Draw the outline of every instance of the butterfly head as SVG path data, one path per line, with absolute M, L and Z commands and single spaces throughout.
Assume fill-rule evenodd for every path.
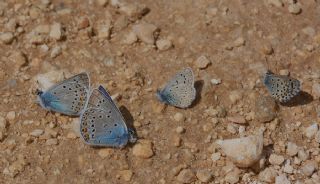
M 136 133 L 133 129 L 129 128 L 128 128 L 129 142 L 131 143 L 135 143 L 137 141 L 137 137 Z
M 36 89 L 36 95 L 41 96 L 43 93 L 44 92 L 38 89 Z

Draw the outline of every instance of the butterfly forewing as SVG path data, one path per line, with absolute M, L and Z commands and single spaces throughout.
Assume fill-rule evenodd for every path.
M 81 73 L 76 75 L 61 82 L 48 89 L 42 96 L 42 100 L 47 101 L 48 109 L 65 114 L 70 115 L 80 115 L 81 111 L 83 110 L 87 100 L 90 86 L 89 77 L 87 73 Z
M 286 76 L 284 76 L 272 74 L 268 73 L 270 74 L 266 74 L 264 82 L 268 90 L 275 99 L 283 103 L 285 103 L 289 101 L 300 92 L 300 84 L 299 80 Z
M 165 103 L 178 107 L 182 108 L 186 108 L 190 106 L 194 100 L 196 95 L 196 91 L 194 87 L 194 78 L 193 73 L 191 68 L 187 68 L 177 73 L 166 85 L 163 90 L 160 91 L 158 95 L 159 99 Z

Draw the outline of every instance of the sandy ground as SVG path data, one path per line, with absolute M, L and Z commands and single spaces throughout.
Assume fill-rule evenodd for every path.
M 320 5 L 317 0 L 286 0 L 246 1 L 242 0 L 192 1 L 141 0 L 137 1 L 99 0 L 95 1 L 57 0 L 9 0 L 0 2 L 0 92 L 1 96 L 0 117 L 0 183 L 199 183 L 320 183 L 320 172 L 318 168 L 320 157 L 319 105 L 320 87 L 319 81 Z M 133 123 L 140 141 L 123 149 L 103 148 L 93 148 L 83 143 L 79 136 L 77 126 L 79 119 L 45 111 L 36 102 L 35 89 L 45 87 L 83 71 L 89 72 L 93 88 L 101 84 L 108 89 L 121 109 L 128 123 Z M 178 71 L 189 66 L 194 71 L 198 95 L 195 103 L 187 110 L 159 104 L 155 95 L 156 90 L 161 87 Z M 216 144 L 217 140 L 249 136 L 257 133 L 260 128 L 264 129 L 264 149 L 255 166 L 241 167 L 232 161 Z M 289 104 L 276 106 L 260 79 L 266 69 L 285 75 L 289 74 L 301 81 L 303 92 Z

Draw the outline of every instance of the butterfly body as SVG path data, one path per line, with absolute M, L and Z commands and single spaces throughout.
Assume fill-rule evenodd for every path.
M 77 116 L 80 115 L 86 103 L 88 96 L 89 86 L 90 88 L 89 76 L 85 73 L 81 73 L 76 75 L 57 84 L 45 91 L 38 91 L 37 98 L 40 104 L 43 108 L 48 110 L 58 112 L 67 115 Z
M 126 124 L 119 110 L 114 103 L 110 96 L 104 88 L 101 85 L 98 89 L 94 89 L 91 94 L 88 101 L 87 108 L 81 116 L 80 121 L 80 132 L 83 139 L 86 143 L 92 146 L 96 146 L 115 147 L 121 148 L 125 146 L 129 142 L 136 142 L 135 132 L 131 129 L 127 128 Z
M 264 85 L 266 86 L 272 97 L 281 102 L 281 103 L 285 103 L 289 101 L 295 96 L 299 94 L 300 90 L 300 81 L 291 77 L 281 75 L 277 75 L 272 73 L 268 71 L 265 75 L 264 78 Z
M 190 106 L 194 100 L 196 96 L 196 91 L 194 87 L 194 78 L 193 73 L 191 68 L 186 68 L 176 74 L 166 85 L 163 89 L 157 91 L 156 95 L 159 100 L 160 101 L 166 104 L 175 106 L 181 108 L 186 108 Z

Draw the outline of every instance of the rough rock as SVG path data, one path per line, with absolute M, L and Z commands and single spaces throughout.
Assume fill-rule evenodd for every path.
M 152 142 L 148 140 L 140 140 L 139 143 L 135 144 L 132 150 L 133 151 L 133 155 L 138 157 L 146 159 L 152 157 L 154 153 L 153 154 L 152 146 Z
M 196 175 L 198 179 L 202 182 L 206 183 L 210 182 L 211 178 L 212 180 L 213 175 L 212 175 L 211 171 L 207 170 L 200 170 L 198 171 L 197 171 Z
M 318 169 L 318 165 L 316 161 L 314 160 L 309 160 L 307 161 L 303 164 L 301 168 L 301 172 L 306 176 L 311 176 L 314 172 L 314 171 Z
M 294 156 L 298 153 L 299 149 L 299 148 L 295 143 L 289 142 L 287 144 L 286 154 L 290 156 Z
M 5 44 L 11 44 L 14 38 L 14 35 L 10 32 L 6 32 L 4 33 L 0 33 L 0 40 Z
M 300 4 L 298 3 L 294 4 L 289 4 L 288 9 L 288 11 L 292 14 L 297 14 L 301 13 L 302 9 Z
M 154 44 L 155 40 L 155 33 L 158 29 L 155 25 L 147 23 L 142 23 L 134 25 L 132 29 L 133 31 L 142 42 L 149 44 Z
M 246 137 L 224 140 L 220 140 L 216 142 L 222 149 L 229 159 L 230 158 L 237 166 L 242 167 L 249 167 L 251 166 L 259 160 L 261 156 L 263 148 L 263 132 L 261 129 L 258 135 L 254 135 Z
M 164 51 L 169 49 L 173 46 L 171 41 L 167 39 L 159 39 L 161 40 L 157 40 L 156 43 L 157 48 L 161 51 Z
M 177 177 L 177 181 L 181 182 L 182 183 L 191 183 L 195 181 L 196 179 L 194 172 L 190 169 L 184 169 L 182 170 L 181 170 Z
M 53 39 L 56 40 L 61 40 L 62 36 L 62 27 L 60 23 L 55 23 L 51 25 L 49 36 Z
M 45 132 L 41 129 L 37 129 L 33 130 L 30 134 L 31 136 L 38 137 L 44 133 Z
M 291 184 L 291 182 L 290 182 L 285 174 L 281 174 L 275 178 L 275 184 Z
M 255 120 L 256 120 L 262 123 L 271 121 L 276 117 L 277 105 L 273 98 L 269 96 L 260 96 L 257 100 L 255 104 Z
M 284 161 L 284 157 L 280 155 L 272 154 L 271 154 L 269 158 L 269 162 L 273 165 L 281 165 Z
M 275 177 L 277 176 L 277 173 L 275 169 L 271 167 L 269 167 L 260 172 L 258 178 L 259 176 L 259 180 L 262 180 L 260 181 L 271 183 L 275 181 Z
M 305 136 L 310 139 L 314 137 L 317 132 L 319 128 L 318 129 L 318 125 L 317 123 L 313 123 L 313 124 L 306 128 L 305 131 Z
M 203 56 L 198 57 L 195 62 L 195 65 L 198 67 L 196 68 L 203 69 L 204 69 L 208 67 L 211 63 L 211 62 L 206 56 L 202 55 Z

